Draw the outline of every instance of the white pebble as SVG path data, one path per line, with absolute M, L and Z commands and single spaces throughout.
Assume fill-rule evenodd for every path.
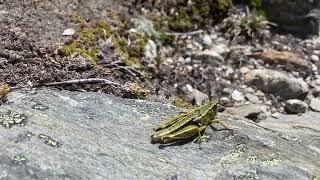
M 73 36 L 71 35 L 75 34 L 76 31 L 74 29 L 68 28 L 67 30 L 66 28 L 62 34 L 64 36 Z
M 320 60 L 319 57 L 320 56 L 315 55 L 311 55 L 310 60 L 313 62 L 318 62 Z
M 232 99 L 236 101 L 244 101 L 245 97 L 244 97 L 243 93 L 237 90 L 234 90 L 231 95 Z

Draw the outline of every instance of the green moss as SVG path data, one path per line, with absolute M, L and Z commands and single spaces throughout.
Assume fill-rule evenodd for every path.
M 262 0 L 248 0 L 248 2 L 249 6 L 253 9 L 260 9 L 262 5 Z
M 257 33 L 263 29 L 266 28 L 266 20 L 265 16 L 254 13 L 241 19 L 240 26 L 242 34 L 244 34 L 248 37 L 253 37 L 255 33 Z
M 313 180 L 320 180 L 320 176 L 315 176 L 317 177 L 313 177 Z
M 105 21 L 102 21 L 98 23 L 96 29 L 95 28 L 95 33 L 99 35 L 101 37 L 107 38 L 111 36 L 113 32 L 113 31 L 110 25 Z
M 72 17 L 73 22 L 82 26 L 84 26 L 88 23 L 87 22 L 84 18 L 84 17 L 77 15 L 76 15 Z
M 176 15 L 170 16 L 162 17 L 162 21 L 167 21 L 167 23 L 161 23 L 156 24 L 156 27 L 160 27 L 165 24 L 172 30 L 177 31 L 187 31 L 194 28 L 197 25 L 206 25 L 213 21 L 217 21 L 226 14 L 229 9 L 232 5 L 232 0 L 195 0 L 191 6 L 186 2 L 178 5 Z
M 170 20 L 169 23 L 169 28 L 175 30 L 180 31 L 184 31 L 186 29 L 191 29 L 193 25 L 192 22 L 192 20 L 186 9 L 183 7 L 179 7 L 178 10 L 178 15 Z
M 146 43 L 144 39 L 136 39 L 136 41 L 131 44 L 133 45 L 129 46 L 128 45 L 128 41 L 123 37 L 121 37 L 117 32 L 114 36 L 113 41 L 113 45 L 117 50 L 119 54 L 122 58 L 127 66 L 131 66 L 135 68 L 140 69 L 141 68 L 141 64 L 139 60 L 139 57 L 143 56 L 144 51 L 144 47 L 145 43 Z
M 135 34 L 135 35 L 125 37 L 125 36 L 121 34 L 126 34 L 118 30 L 114 30 L 109 23 L 105 21 L 101 21 L 96 23 L 89 23 L 79 16 L 75 16 L 75 22 L 80 23 L 81 27 L 77 34 L 78 35 L 71 43 L 64 45 L 61 51 L 65 56 L 76 54 L 80 55 L 87 59 L 90 59 L 95 66 L 98 63 L 99 57 L 98 58 L 99 52 L 97 42 L 97 40 L 103 38 L 103 39 L 112 38 L 112 45 L 116 50 L 118 54 L 123 60 L 126 65 L 131 66 L 135 68 L 141 68 L 140 60 L 138 59 L 144 55 L 144 49 L 147 39 L 140 35 Z M 127 39 L 130 39 L 130 47 Z
M 91 28 L 86 28 L 84 29 L 78 33 L 79 37 L 84 43 L 88 43 L 93 45 L 94 43 L 95 34 L 95 30 Z
M 67 56 L 75 54 L 78 54 L 87 59 L 93 60 L 92 61 L 93 65 L 96 65 L 98 60 L 98 49 L 95 47 L 84 47 L 82 43 L 78 41 L 75 41 L 70 44 L 71 45 L 66 45 L 60 50 L 63 54 L 63 55 Z

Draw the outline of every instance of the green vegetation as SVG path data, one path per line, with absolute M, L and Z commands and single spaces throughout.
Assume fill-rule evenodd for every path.
M 150 91 L 147 89 L 141 86 L 139 83 L 135 82 L 134 83 L 130 83 L 127 85 L 126 86 L 126 92 L 125 90 L 126 94 L 125 93 L 124 97 L 133 98 L 141 99 L 145 99 L 150 95 Z
M 255 14 L 257 13 L 253 13 L 253 14 L 247 16 L 241 19 L 240 25 L 241 33 L 251 38 L 252 37 L 257 33 L 262 30 L 266 28 L 267 26 L 267 21 L 265 17 L 266 16 Z
M 248 0 L 248 6 L 249 4 L 250 8 L 255 9 L 260 9 L 262 5 L 262 0 Z
M 70 43 L 65 45 L 60 51 L 66 56 L 71 55 L 78 54 L 82 56 L 87 59 L 91 60 L 94 65 L 96 65 L 98 61 L 98 57 L 99 53 L 98 48 L 96 44 L 96 40 L 99 38 L 105 38 L 111 35 L 111 29 L 109 25 L 105 22 L 101 22 L 94 26 L 90 26 L 84 19 L 78 16 L 76 18 L 76 22 L 79 22 L 81 30 L 77 33 L 77 37 L 73 39 Z
M 317 176 L 312 179 L 314 180 L 320 180 L 320 176 Z
M 72 41 L 65 45 L 60 50 L 65 56 L 78 54 L 92 61 L 93 65 L 97 65 L 99 58 L 99 48 L 96 40 L 102 39 L 106 39 L 111 38 L 112 46 L 116 51 L 126 65 L 135 68 L 139 69 L 141 66 L 139 59 L 143 56 L 144 52 L 144 48 L 147 41 L 146 38 L 138 34 L 126 34 L 121 30 L 114 28 L 106 21 L 102 21 L 95 23 L 90 23 L 86 21 L 80 16 L 75 16 L 74 21 L 80 25 L 80 29 L 77 33 L 76 37 L 72 39 Z M 128 42 L 129 39 L 130 45 Z
M 187 0 L 177 6 L 177 11 L 172 15 L 161 18 L 161 23 L 157 23 L 159 24 L 165 25 L 170 29 L 176 31 L 182 31 L 180 32 L 188 31 L 199 25 L 206 25 L 211 22 L 218 21 L 222 19 L 232 5 L 232 0 L 195 0 L 190 5 Z

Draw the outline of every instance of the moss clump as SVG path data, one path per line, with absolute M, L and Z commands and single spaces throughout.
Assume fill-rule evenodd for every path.
M 254 13 L 241 19 L 240 24 L 241 33 L 248 37 L 252 37 L 260 31 L 266 28 L 267 26 L 266 20 L 265 16 L 256 14 L 257 13 Z
M 131 43 L 129 46 L 128 40 L 121 36 L 117 33 L 115 33 L 112 40 L 113 44 L 113 45 L 117 50 L 120 56 L 123 60 L 125 64 L 125 65 L 134 67 L 135 68 L 139 69 L 141 68 L 141 64 L 139 60 L 144 54 L 146 39 L 143 38 L 138 35 L 137 34 L 132 37 L 128 37 L 131 38 Z
M 135 68 L 140 68 L 141 66 L 139 59 L 144 55 L 144 49 L 147 39 L 142 36 L 136 34 L 132 35 L 126 34 L 120 30 L 113 29 L 109 23 L 105 21 L 101 21 L 96 23 L 89 23 L 79 16 L 75 16 L 75 22 L 80 24 L 80 29 L 77 34 L 77 36 L 73 38 L 71 42 L 67 44 L 60 50 L 62 54 L 67 56 L 77 54 L 82 56 L 87 59 L 90 59 L 95 66 L 98 62 L 99 58 L 99 48 L 96 40 L 111 38 L 113 47 L 124 62 L 125 65 L 134 67 Z M 131 43 L 128 43 L 128 38 Z
M 248 0 L 248 5 L 253 9 L 260 9 L 262 5 L 262 0 Z
M 150 91 L 147 89 L 141 86 L 139 83 L 135 82 L 133 83 L 129 83 L 125 84 L 125 92 L 124 97 L 128 98 L 132 98 L 145 99 L 150 95 Z
M 76 54 L 80 55 L 86 59 L 90 59 L 94 65 L 96 65 L 98 61 L 98 49 L 94 46 L 87 46 L 83 44 L 84 43 L 77 41 L 75 41 L 68 45 L 66 45 L 61 49 L 60 50 L 63 54 L 67 56 L 70 55 Z
M 78 32 L 76 37 L 72 39 L 72 41 L 65 45 L 60 50 L 64 56 L 79 54 L 78 55 L 84 56 L 83 57 L 92 61 L 93 65 L 97 65 L 99 58 L 99 51 L 96 42 L 97 39 L 102 38 L 106 38 L 110 36 L 111 34 L 111 27 L 105 22 L 100 22 L 92 26 L 89 25 L 84 19 L 79 16 L 76 16 L 76 22 L 80 24 L 80 29 Z
M 313 177 L 313 180 L 320 180 L 320 176 L 315 176 L 317 177 Z
M 195 0 L 190 3 L 189 1 L 185 1 L 177 6 L 177 11 L 173 15 L 162 18 L 167 22 L 169 28 L 176 31 L 185 31 L 196 28 L 199 25 L 203 26 L 222 19 L 232 5 L 232 0 Z
M 10 86 L 6 83 L 2 83 L 0 86 L 0 100 L 1 100 L 6 97 L 10 90 Z

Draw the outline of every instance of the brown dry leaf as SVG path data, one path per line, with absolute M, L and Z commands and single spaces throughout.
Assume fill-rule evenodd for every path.
M 267 50 L 266 50 L 262 52 L 255 52 L 248 54 L 246 54 L 246 56 L 256 58 L 262 59 L 269 63 L 290 64 L 292 64 L 296 66 L 308 69 L 310 68 L 310 64 L 305 60 L 298 54 L 286 51 Z
M 0 86 L 0 99 L 3 99 L 5 97 L 7 97 L 5 96 L 9 93 L 10 89 L 10 86 L 6 83 L 2 83 Z

